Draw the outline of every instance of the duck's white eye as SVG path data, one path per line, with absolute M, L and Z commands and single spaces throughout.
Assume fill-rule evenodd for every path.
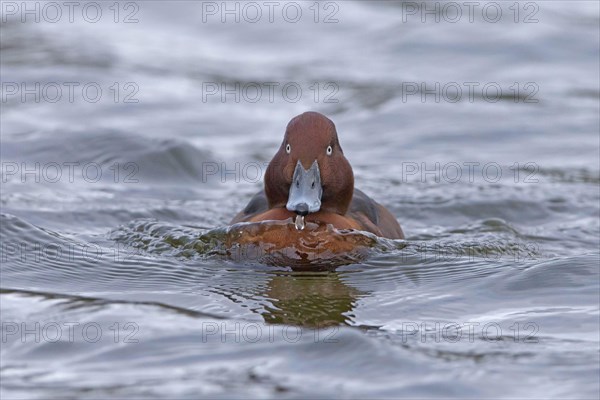
M 287 144 L 286 147 L 286 153 L 289 154 L 290 154 L 291 150 L 291 148 L 290 144 Z
M 326 150 L 326 154 L 329 155 L 333 154 L 332 153 L 332 146 L 328 146 Z

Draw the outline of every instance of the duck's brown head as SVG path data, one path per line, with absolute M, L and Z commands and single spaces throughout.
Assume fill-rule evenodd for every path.
M 301 215 L 321 211 L 344 215 L 347 211 L 353 195 L 354 183 L 352 168 L 344 155 L 339 143 L 334 123 L 322 114 L 315 112 L 306 112 L 292 119 L 287 126 L 283 142 L 270 163 L 265 175 L 265 192 L 268 199 L 270 208 L 282 207 Z

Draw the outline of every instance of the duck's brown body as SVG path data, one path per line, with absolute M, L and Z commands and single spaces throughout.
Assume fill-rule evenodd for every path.
M 299 213 L 305 215 L 306 221 L 318 224 L 330 224 L 339 229 L 351 229 L 367 231 L 379 236 L 394 239 L 403 239 L 404 235 L 400 226 L 395 218 L 388 210 L 354 187 L 354 181 L 352 169 L 341 149 L 333 122 L 321 114 L 314 112 L 307 112 L 292 119 L 287 127 L 283 143 L 266 170 L 264 189 L 254 196 L 244 210 L 237 214 L 231 223 L 246 222 L 258 222 L 270 220 L 284 220 L 295 217 Z M 308 176 L 316 177 L 316 183 L 320 185 L 320 195 L 317 202 L 315 197 L 314 211 L 302 208 L 305 204 L 297 205 L 293 198 L 292 181 L 297 179 L 298 171 L 303 171 Z M 303 190 L 310 192 L 312 182 L 308 182 Z M 312 190 L 316 190 L 313 179 Z

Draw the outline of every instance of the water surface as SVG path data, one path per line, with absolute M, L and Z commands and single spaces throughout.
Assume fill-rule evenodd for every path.
M 103 17 L 95 24 L 75 15 L 75 22 L 21 21 L 19 13 L 1 22 L 2 81 L 1 306 L 2 313 L 1 392 L 3 398 L 213 397 L 500 398 L 596 398 L 599 391 L 599 250 L 600 231 L 599 100 L 599 11 L 597 2 L 536 1 L 535 23 L 524 23 L 525 2 L 516 24 L 510 2 L 499 2 L 504 18 L 493 24 L 479 14 L 453 23 L 421 18 L 422 4 L 413 11 L 403 2 L 337 2 L 336 23 L 324 23 L 323 18 L 335 8 L 322 9 L 316 24 L 310 2 L 300 2 L 304 15 L 300 21 L 221 22 L 221 15 L 204 15 L 202 2 L 143 2 L 132 8 L 121 7 L 117 24 L 108 3 L 102 3 Z M 293 272 L 287 265 L 274 266 L 251 253 L 227 251 L 227 224 L 261 186 L 261 172 L 280 144 L 287 120 L 307 109 L 325 113 L 336 123 L 342 147 L 354 169 L 356 186 L 390 208 L 406 232 L 406 241 L 375 240 L 367 255 L 325 267 Z M 303 91 L 297 102 L 275 90 L 272 100 L 265 90 L 260 98 L 208 95 L 212 86 L 268 87 L 271 83 L 298 85 Z M 9 95 L 12 84 L 48 87 L 37 103 L 34 95 Z M 473 83 L 503 90 L 490 100 L 478 89 L 470 99 L 466 90 Z M 103 90 L 98 101 L 79 90 L 92 82 Z M 63 88 L 62 98 L 51 103 L 51 82 Z M 437 85 L 448 88 L 445 95 L 426 94 Z M 78 83 L 72 101 L 68 97 L 68 82 Z M 133 10 L 136 23 L 121 23 Z M 464 91 L 457 102 L 452 96 L 457 86 Z

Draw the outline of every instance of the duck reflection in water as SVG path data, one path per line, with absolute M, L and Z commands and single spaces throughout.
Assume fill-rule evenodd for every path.
M 285 272 L 279 272 L 274 274 L 269 282 L 263 295 L 272 301 L 271 306 L 266 306 L 263 315 L 266 323 L 293 325 L 312 328 L 323 328 L 345 324 L 349 324 L 352 317 L 352 312 L 357 299 L 367 294 L 345 284 L 340 274 L 336 272 L 302 273 Z

